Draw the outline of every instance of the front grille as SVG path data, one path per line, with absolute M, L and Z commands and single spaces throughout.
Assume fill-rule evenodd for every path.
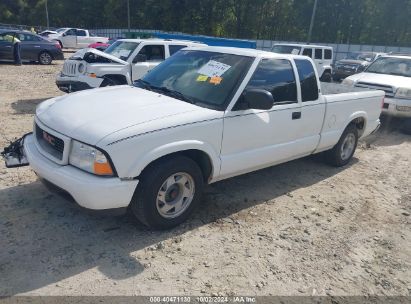
M 366 82 L 359 82 L 355 84 L 356 87 L 369 88 L 369 89 L 382 90 L 385 92 L 385 96 L 388 97 L 394 97 L 394 91 L 393 87 L 386 85 L 375 84 Z
M 75 76 L 77 72 L 77 63 L 69 60 L 67 60 L 64 62 L 63 69 L 63 74 L 69 76 Z
M 64 141 L 61 139 L 47 132 L 42 129 L 36 124 L 36 137 L 37 141 L 44 151 L 45 151 L 50 154 L 54 157 L 62 161 L 64 149 Z

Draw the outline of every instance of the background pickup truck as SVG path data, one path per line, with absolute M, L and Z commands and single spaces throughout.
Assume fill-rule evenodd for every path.
M 173 227 L 186 219 L 198 204 L 204 185 L 245 173 L 324 151 L 328 163 L 337 166 L 346 165 L 353 156 L 359 138 L 367 136 L 378 128 L 384 91 L 358 89 L 354 92 L 345 92 L 350 88 L 339 85 L 321 88 L 312 60 L 305 56 L 280 54 L 246 49 L 211 47 L 188 48 L 173 55 L 132 86 L 121 86 L 81 92 L 49 99 L 37 106 L 33 134 L 24 138 L 24 154 L 33 170 L 44 179 L 67 191 L 82 206 L 93 209 L 119 208 L 129 206 L 139 220 L 150 227 L 162 229 Z
M 56 85 L 64 92 L 72 92 L 86 89 L 126 84 L 130 84 L 143 76 L 164 60 L 181 49 L 190 46 L 206 46 L 203 44 L 195 42 L 164 39 L 122 39 L 116 41 L 103 52 L 95 49 L 85 49 L 81 50 L 76 53 L 64 63 L 63 69 L 56 79 Z
M 87 30 L 83 29 L 71 28 L 61 28 L 56 31 L 58 33 L 52 33 L 48 34 L 48 39 L 58 41 L 62 48 L 85 48 L 89 45 L 93 43 L 107 43 L 110 39 L 107 37 L 99 37 L 91 33 Z

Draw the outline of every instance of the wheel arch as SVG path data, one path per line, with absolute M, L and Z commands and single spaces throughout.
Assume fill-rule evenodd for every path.
M 353 113 L 348 119 L 345 125 L 344 130 L 350 125 L 355 125 L 358 131 L 358 137 L 361 138 L 364 133 L 364 132 L 366 129 L 367 123 L 367 119 L 368 117 L 366 112 L 362 111 L 358 111 L 358 112 Z
M 128 84 L 127 77 L 121 74 L 107 74 L 101 77 L 105 79 L 107 78 L 114 79 L 120 82 L 120 84 Z
M 204 177 L 204 181 L 208 183 L 218 174 L 220 167 L 220 159 L 212 147 L 202 142 L 196 141 L 184 141 L 186 142 L 171 143 L 154 149 L 149 153 L 137 160 L 130 168 L 132 168 L 128 174 L 128 176 L 132 176 L 138 179 L 147 170 L 158 162 L 168 158 L 172 158 L 173 156 L 182 155 L 188 157 L 197 163 L 202 171 Z

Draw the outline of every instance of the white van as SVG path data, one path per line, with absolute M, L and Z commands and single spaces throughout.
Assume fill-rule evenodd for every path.
M 320 81 L 327 82 L 331 82 L 332 78 L 332 67 L 331 65 L 333 61 L 333 48 L 328 46 L 315 45 L 291 44 L 276 44 L 272 47 L 271 51 L 275 53 L 287 54 L 302 55 L 309 57 L 313 60 L 316 66 L 318 73 L 320 76 Z

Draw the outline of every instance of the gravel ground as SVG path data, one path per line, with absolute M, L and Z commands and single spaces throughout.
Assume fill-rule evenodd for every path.
M 398 122 L 392 121 L 367 143 L 362 143 L 350 165 L 340 170 L 324 165 L 320 156 L 306 158 L 217 183 L 208 187 L 200 209 L 188 222 L 175 229 L 164 232 L 152 232 L 137 224 L 131 216 L 84 210 L 67 198 L 49 192 L 29 168 L 9 169 L 0 164 L 0 296 L 11 295 L 229 295 L 237 294 L 264 295 L 411 295 L 411 190 L 410 186 L 411 136 L 398 132 Z M 63 93 L 56 88 L 54 81 L 56 73 L 61 69 L 62 61 L 49 66 L 31 65 L 16 66 L 0 63 L 0 145 L 31 130 L 35 106 L 43 100 Z

